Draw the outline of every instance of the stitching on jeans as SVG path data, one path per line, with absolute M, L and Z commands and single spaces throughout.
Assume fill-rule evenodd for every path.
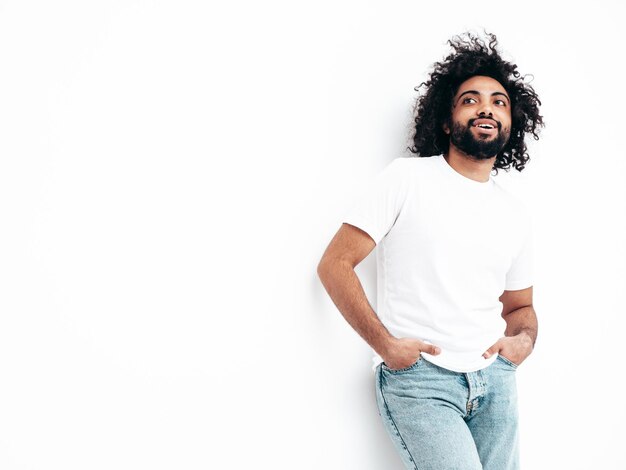
M 405 368 L 401 369 L 393 369 L 389 368 L 383 361 L 381 368 L 385 369 L 389 373 L 393 374 L 411 371 L 412 369 L 416 369 L 421 363 L 422 359 L 421 355 L 413 364 Z
M 387 415 L 395 431 L 401 442 L 403 447 L 409 456 L 411 461 L 413 462 L 414 468 L 415 470 L 419 470 L 414 459 L 411 454 L 407 447 L 405 442 L 401 435 L 393 418 L 390 411 L 383 391 L 382 384 L 382 373 L 380 373 L 379 376 L 378 384 L 381 395 Z
M 501 359 L 504 363 L 516 369 L 518 368 L 517 364 L 516 364 L 499 354 L 497 357 L 497 358 Z

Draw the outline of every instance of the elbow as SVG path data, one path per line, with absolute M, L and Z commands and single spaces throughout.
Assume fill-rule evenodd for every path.
M 317 275 L 322 280 L 327 270 L 327 264 L 325 258 L 322 258 L 318 264 L 317 267 L 316 271 Z
M 327 257 L 323 257 L 320 261 L 317 266 L 317 270 L 316 271 L 318 276 L 321 279 L 326 276 L 333 270 L 333 264 L 332 260 Z
M 317 270 L 316 271 L 318 276 L 322 281 L 330 275 L 335 272 L 339 269 L 343 269 L 344 266 L 350 265 L 343 260 L 332 257 L 328 257 L 326 256 L 321 259 L 317 266 Z

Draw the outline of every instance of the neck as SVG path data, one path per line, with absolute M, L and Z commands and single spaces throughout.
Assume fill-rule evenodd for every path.
M 487 182 L 496 159 L 496 156 L 486 159 L 478 159 L 461 151 L 450 142 L 449 152 L 443 156 L 450 166 L 456 171 L 467 178 L 480 182 Z

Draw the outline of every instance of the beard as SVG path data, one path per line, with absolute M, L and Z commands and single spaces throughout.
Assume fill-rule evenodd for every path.
M 501 152 L 509 141 L 510 131 L 507 129 L 502 130 L 500 122 L 498 125 L 498 134 L 494 137 L 490 137 L 482 135 L 477 139 L 473 134 L 471 128 L 472 119 L 469 125 L 465 126 L 458 122 L 455 122 L 450 136 L 450 142 L 465 154 L 479 160 L 492 158 Z

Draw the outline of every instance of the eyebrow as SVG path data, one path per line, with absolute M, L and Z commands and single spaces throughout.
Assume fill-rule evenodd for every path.
M 479 91 L 473 90 L 468 90 L 460 94 L 456 101 L 457 102 L 463 95 L 468 94 L 473 94 L 480 95 Z M 506 93 L 496 91 L 491 94 L 491 96 L 501 95 L 507 98 L 507 100 L 510 105 L 510 99 Z

